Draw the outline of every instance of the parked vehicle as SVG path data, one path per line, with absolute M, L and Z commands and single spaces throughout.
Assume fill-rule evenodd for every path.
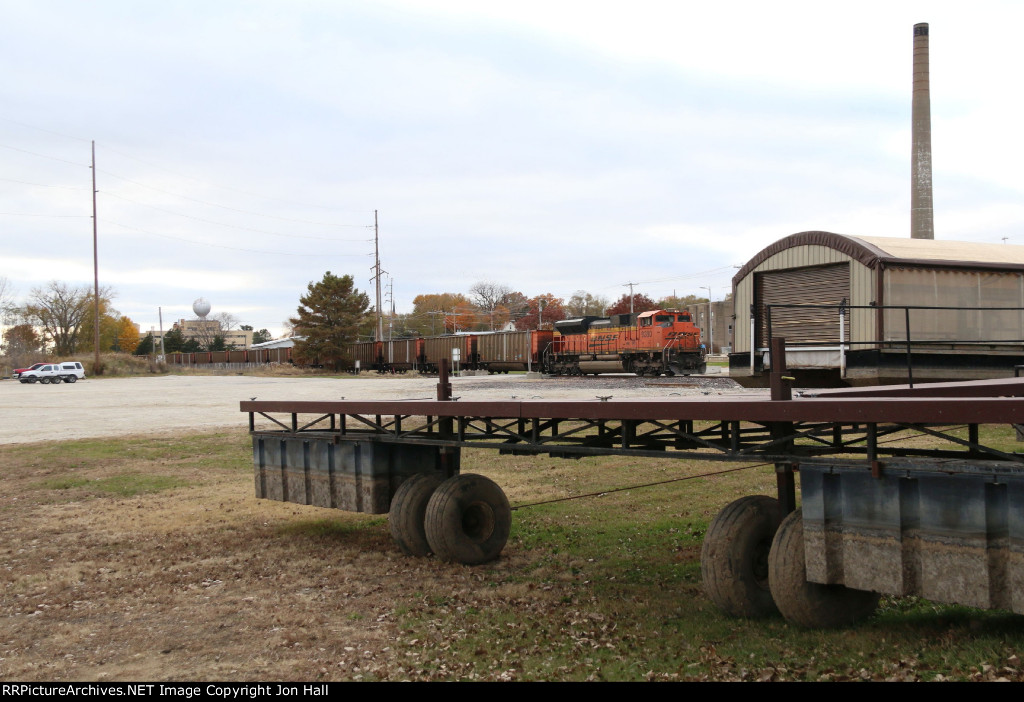
M 21 372 L 18 379 L 21 383 L 30 384 L 38 383 L 43 384 L 58 384 L 62 382 L 73 383 L 86 377 L 83 366 L 80 362 L 66 362 L 62 363 L 39 364 L 31 369 L 27 369 Z
M 12 377 L 14 379 L 19 379 L 20 375 L 25 372 L 29 370 L 36 370 L 43 366 L 48 364 L 45 362 L 34 363 L 30 368 L 23 368 L 14 370 Z

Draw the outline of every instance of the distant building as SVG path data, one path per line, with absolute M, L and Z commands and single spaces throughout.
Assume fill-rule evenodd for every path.
M 180 319 L 172 325 L 171 329 L 166 332 L 180 330 L 185 340 L 194 339 L 204 347 L 211 343 L 215 337 L 219 336 L 224 339 L 227 348 L 249 349 L 252 345 L 253 330 L 223 330 L 220 321 L 198 319 L 190 320 Z M 161 335 L 159 331 L 153 330 L 144 334 L 140 333 L 140 339 L 152 333 L 156 345 L 160 343 Z

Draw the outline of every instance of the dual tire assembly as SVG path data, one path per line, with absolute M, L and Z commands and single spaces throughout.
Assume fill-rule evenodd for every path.
M 445 480 L 441 475 L 420 473 L 401 483 L 392 500 L 389 513 L 389 524 L 392 535 L 400 550 L 406 555 L 424 557 L 433 554 L 441 560 L 475 566 L 496 559 L 508 540 L 511 524 L 511 509 L 506 496 L 498 485 L 484 476 L 473 474 L 459 474 Z
M 806 581 L 802 516 L 799 509 L 785 516 L 777 499 L 759 495 L 743 497 L 726 506 L 711 522 L 702 547 L 701 567 L 705 590 L 712 601 L 728 615 L 745 618 L 763 618 L 781 613 L 788 621 L 805 628 L 831 628 L 851 625 L 869 616 L 875 611 L 880 597 L 877 593 L 852 589 L 841 585 L 825 585 Z
M 807 628 L 831 628 L 851 625 L 873 614 L 881 597 L 877 593 L 809 582 L 806 578 L 802 516 L 799 509 L 785 516 L 777 499 L 761 495 L 743 497 L 726 506 L 711 522 L 702 547 L 701 567 L 705 590 L 712 601 L 725 613 L 740 618 L 763 618 L 780 614 L 794 624 Z M 446 480 L 440 475 L 423 473 L 414 475 L 401 484 L 393 497 L 388 517 L 391 533 L 400 550 L 408 556 L 425 557 L 432 554 L 444 561 L 474 566 L 497 558 L 511 533 L 511 507 L 500 486 L 482 475 L 460 474 Z

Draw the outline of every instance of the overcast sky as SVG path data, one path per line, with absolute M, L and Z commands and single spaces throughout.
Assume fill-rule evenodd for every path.
M 192 300 L 205 296 L 214 309 L 278 334 L 308 284 L 328 271 L 351 274 L 372 299 L 374 210 L 379 211 L 380 257 L 398 312 L 407 312 L 418 293 L 466 292 L 477 281 L 501 282 L 530 296 L 549 292 L 566 298 L 579 288 L 615 300 L 630 282 L 649 297 L 693 293 L 724 297 L 736 267 L 784 235 L 809 230 L 876 236 L 909 237 L 912 28 L 917 21 L 930 23 L 936 238 L 1024 245 L 1020 138 L 1019 49 L 1013 48 L 1024 2 L 736 2 L 380 1 L 114 1 L 0 0 L 0 66 L 5 84 L 0 120 L 0 224 L 4 236 L 0 268 L 21 298 L 51 280 L 92 285 L 90 141 L 96 142 L 100 278 L 117 292 L 113 305 L 146 329 L 191 315 Z

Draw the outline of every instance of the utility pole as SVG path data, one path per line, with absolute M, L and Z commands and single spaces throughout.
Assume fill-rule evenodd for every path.
M 164 335 L 162 323 L 162 307 L 158 307 L 159 322 L 160 330 L 160 354 L 162 358 L 165 357 Z
M 376 336 L 375 341 L 383 341 L 383 319 L 381 303 L 382 302 L 381 287 L 381 272 L 379 253 L 379 240 L 378 213 L 376 209 L 374 212 L 375 248 L 375 265 L 371 270 L 375 271 L 374 279 L 376 283 Z
M 390 341 L 393 336 L 393 331 L 395 312 L 395 306 L 393 292 L 393 278 L 389 278 L 388 286 L 389 290 L 387 294 L 391 306 L 388 321 L 388 340 Z
M 94 368 L 93 372 L 97 375 L 100 371 L 100 316 L 98 274 L 98 239 L 97 206 L 96 172 L 95 155 L 95 143 L 94 139 L 91 143 L 92 196 L 93 212 L 94 277 Z
M 630 290 L 630 313 L 632 316 L 634 312 L 633 295 L 633 289 L 636 283 L 630 282 L 625 283 L 627 284 L 623 284 L 623 286 L 628 286 Z
M 713 315 L 711 299 L 712 295 L 711 288 L 710 286 L 701 286 L 701 289 L 704 289 L 708 291 L 708 319 L 707 326 L 709 334 L 708 353 L 714 353 L 713 346 Z

